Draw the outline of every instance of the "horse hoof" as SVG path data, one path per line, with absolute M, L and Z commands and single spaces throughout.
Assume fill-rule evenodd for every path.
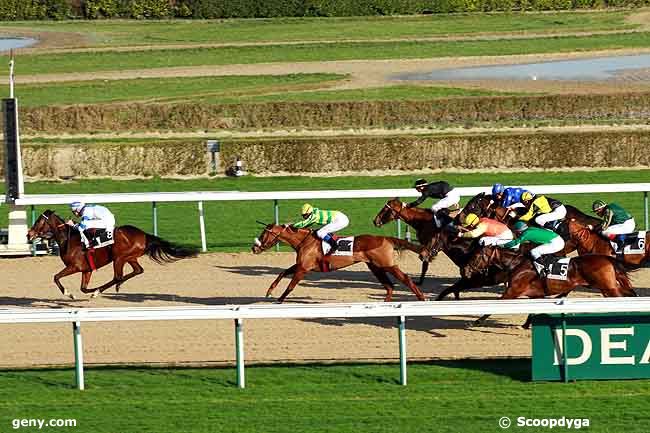
M 91 294 L 90 298 L 93 299 L 98 297 L 100 293 L 99 291 L 95 291 Z
M 72 300 L 76 300 L 75 296 L 72 294 L 68 294 L 68 297 Z

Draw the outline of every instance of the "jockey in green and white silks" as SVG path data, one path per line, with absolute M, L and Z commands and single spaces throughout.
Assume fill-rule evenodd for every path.
M 302 207 L 301 212 L 303 220 L 291 225 L 295 228 L 304 228 L 316 224 L 324 225 L 315 232 L 319 239 L 326 241 L 331 247 L 330 254 L 336 250 L 337 246 L 336 241 L 332 238 L 332 234 L 348 226 L 349 220 L 347 216 L 340 211 L 332 210 L 323 210 L 316 208 L 306 202 Z
M 65 223 L 77 229 L 86 248 L 89 248 L 89 241 L 85 233 L 86 230 L 91 229 L 101 229 L 112 232 L 115 226 L 115 217 L 106 207 L 92 204 L 87 204 L 77 201 L 70 204 L 71 211 L 76 216 L 80 218 L 80 222 L 76 224 L 73 221 L 69 220 Z

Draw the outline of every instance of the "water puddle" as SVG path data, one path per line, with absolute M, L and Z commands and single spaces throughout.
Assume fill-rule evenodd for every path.
M 650 54 L 621 56 L 543 62 L 526 64 L 472 67 L 436 70 L 430 73 L 401 76 L 398 78 L 409 80 L 529 80 L 567 80 L 592 81 L 615 80 L 624 74 L 628 75 L 636 70 L 650 68 Z M 645 79 L 650 79 L 647 75 Z
M 7 51 L 14 49 L 23 48 L 34 44 L 39 41 L 35 39 L 29 38 L 22 38 L 0 37 L 0 52 Z

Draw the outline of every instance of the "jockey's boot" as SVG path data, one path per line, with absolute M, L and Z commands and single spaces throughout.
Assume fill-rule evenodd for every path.
M 331 246 L 330 250 L 327 255 L 331 255 L 337 250 L 338 246 L 338 245 L 335 239 L 333 238 L 331 234 L 327 234 L 323 239 L 324 240 Z
M 542 279 L 546 278 L 547 275 L 546 266 L 545 267 L 543 256 L 533 260 L 533 263 L 539 275 Z
M 619 235 L 615 236 L 614 240 L 617 246 L 617 255 L 623 256 L 622 255 L 624 254 L 625 240 L 625 235 Z

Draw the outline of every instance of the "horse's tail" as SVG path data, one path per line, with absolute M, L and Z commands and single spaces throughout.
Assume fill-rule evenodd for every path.
M 199 250 L 195 248 L 177 245 L 153 235 L 149 234 L 146 234 L 146 246 L 145 253 L 154 261 L 160 264 L 171 263 L 181 259 L 198 256 Z
M 633 289 L 629 274 L 630 274 L 631 270 L 626 269 L 622 262 L 613 257 L 608 257 L 609 261 L 611 262 L 614 267 L 615 271 L 616 279 L 620 286 L 623 293 L 627 296 L 637 296 Z
M 397 247 L 397 249 L 404 249 L 412 251 L 420 254 L 424 248 L 424 246 L 412 243 L 408 241 L 393 237 L 386 237 L 392 243 L 394 247 Z

